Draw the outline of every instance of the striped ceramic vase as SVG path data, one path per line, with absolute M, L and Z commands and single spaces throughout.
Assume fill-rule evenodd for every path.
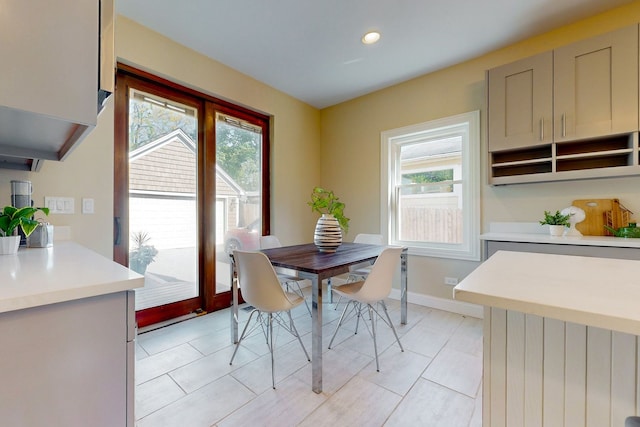
M 318 219 L 315 230 L 314 237 L 314 243 L 318 248 L 320 252 L 324 252 L 331 253 L 335 252 L 342 242 L 342 232 L 338 221 L 332 214 L 323 214 L 321 218 Z

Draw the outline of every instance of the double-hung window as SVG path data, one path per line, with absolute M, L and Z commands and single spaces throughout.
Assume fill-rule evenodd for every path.
M 408 246 L 411 254 L 471 260 L 480 260 L 479 230 L 480 226 L 480 157 L 479 112 L 476 111 L 382 132 L 381 137 L 382 180 L 381 185 L 381 218 L 390 244 Z

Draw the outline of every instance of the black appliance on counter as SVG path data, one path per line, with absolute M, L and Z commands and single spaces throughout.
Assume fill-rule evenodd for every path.
M 32 195 L 32 185 L 30 181 L 12 180 L 11 183 L 11 205 L 17 208 L 28 207 L 33 206 Z M 23 232 L 19 229 L 19 233 L 21 237 L 20 242 L 21 247 L 26 245 L 26 237 Z

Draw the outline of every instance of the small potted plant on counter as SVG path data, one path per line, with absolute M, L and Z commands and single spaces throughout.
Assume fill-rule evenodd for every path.
M 540 221 L 540 225 L 549 225 L 550 234 L 553 236 L 562 236 L 565 229 L 567 227 L 570 225 L 570 220 L 571 214 L 563 215 L 558 209 L 555 214 L 552 214 L 548 211 L 544 211 L 544 219 Z
M 47 215 L 49 214 L 49 208 L 27 207 L 18 208 L 11 206 L 5 206 L 0 213 L 0 255 L 11 254 L 17 253 L 21 236 L 17 234 L 18 226 L 27 238 L 39 225 L 39 221 L 32 219 L 35 213 L 39 211 Z

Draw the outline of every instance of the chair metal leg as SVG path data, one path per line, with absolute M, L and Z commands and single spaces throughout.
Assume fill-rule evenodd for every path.
M 368 309 L 371 323 L 372 325 L 372 333 L 374 348 L 376 363 L 376 369 L 378 373 L 380 371 L 379 366 L 378 354 L 377 350 L 376 329 L 375 324 L 376 322 L 374 317 L 373 308 L 370 304 L 367 304 Z
M 290 311 L 287 311 L 288 317 L 289 315 L 290 325 L 291 329 L 293 330 L 306 356 L 308 361 L 310 361 L 311 360 L 304 345 L 298 332 L 293 321 Z
M 359 322 L 362 315 L 363 305 L 360 303 L 354 301 L 354 307 L 356 307 L 357 311 L 356 325 L 354 334 L 356 334 L 357 335 L 359 327 Z
M 310 306 L 309 305 L 300 286 L 299 282 L 294 282 L 298 288 L 299 294 L 304 300 L 305 305 L 308 311 L 310 316 L 312 315 L 311 312 Z
M 339 295 L 339 297 L 337 301 L 334 305 L 334 310 L 337 310 L 339 304 L 342 299 L 342 295 Z
M 340 318 L 333 335 L 328 346 L 329 349 L 331 349 L 331 346 L 336 336 L 338 331 L 341 326 L 348 308 L 349 307 L 349 303 L 347 303 Z
M 404 350 L 398 336 L 394 326 L 391 320 L 385 303 L 384 300 L 380 301 L 380 302 L 383 308 L 385 314 L 387 318 L 389 324 L 392 330 L 398 344 L 402 352 L 404 352 Z
M 274 317 L 273 313 L 263 313 L 256 309 L 254 309 L 249 316 L 249 318 L 243 329 L 242 333 L 237 343 L 229 363 L 231 366 L 238 349 L 241 343 L 244 339 L 248 330 L 254 315 L 257 314 L 257 320 L 258 324 L 252 329 L 252 331 L 259 326 L 262 330 L 270 353 L 271 361 L 272 386 L 275 390 L 275 368 L 274 345 L 274 336 L 273 329 Z M 290 311 L 286 311 L 289 318 L 289 330 L 281 317 L 276 317 L 275 321 L 285 329 L 297 338 L 301 346 L 308 361 L 311 361 L 310 357 L 306 349 L 296 328 Z M 265 320 L 264 314 L 267 316 Z
M 269 348 L 271 359 L 272 386 L 275 390 L 275 373 L 274 358 L 273 335 L 273 314 L 269 312 L 268 321 Z
M 232 357 L 229 363 L 231 366 L 234 359 L 241 342 L 244 338 L 248 327 L 254 314 L 258 312 L 258 310 L 253 310 L 250 314 L 250 315 L 239 339 L 237 343 L 236 344 Z

